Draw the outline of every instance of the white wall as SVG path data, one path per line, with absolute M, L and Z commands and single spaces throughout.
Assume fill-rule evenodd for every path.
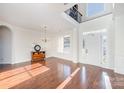
M 12 50 L 11 52 L 12 47 L 11 46 L 12 42 L 11 38 L 12 40 L 12 35 L 10 30 L 9 29 L 9 28 L 2 26 L 0 28 L 0 64 L 6 64 L 11 62 L 11 59 L 12 55 L 11 54 Z
M 113 69 L 114 67 L 114 32 L 113 21 L 112 19 L 113 15 L 111 14 L 109 15 L 108 15 L 92 20 L 85 22 L 80 24 L 79 29 L 77 24 L 77 29 L 70 31 L 64 31 L 60 33 L 57 33 L 54 35 L 49 36 L 49 41 L 47 47 L 48 47 L 47 50 L 47 54 L 48 56 L 52 56 L 61 58 L 74 61 L 75 62 L 79 62 L 88 64 L 85 62 L 84 62 L 83 58 L 84 58 L 81 51 L 82 43 L 82 33 L 84 32 L 88 32 L 93 31 L 106 29 L 107 30 L 108 40 L 108 63 L 104 66 L 102 67 Z M 60 53 L 57 51 L 58 45 L 57 46 L 58 42 L 58 38 L 65 35 L 67 35 L 70 34 L 71 36 L 71 51 L 73 51 L 69 54 Z M 96 62 L 95 64 L 97 64 Z
M 77 29 L 76 28 L 72 30 L 67 31 L 69 30 L 65 31 L 63 31 L 59 33 L 57 33 L 53 35 L 49 36 L 49 39 L 50 37 L 47 47 L 48 45 L 47 49 L 48 49 L 47 53 L 49 57 L 52 56 L 61 58 L 73 61 L 74 62 L 78 62 L 77 59 Z M 66 35 L 70 35 L 71 36 L 71 40 L 70 44 L 71 42 L 70 49 L 70 53 L 64 53 L 58 52 L 58 39 L 63 36 L 65 36 Z
M 16 28 L 12 29 L 16 32 L 13 33 L 14 51 L 13 49 L 15 58 L 13 59 L 15 59 L 14 62 L 18 63 L 19 62 L 23 62 L 31 60 L 31 52 L 33 47 L 33 43 L 41 43 L 38 41 L 42 39 L 40 39 L 41 37 L 41 36 L 39 32 L 35 31 L 28 30 L 20 28 Z
M 19 27 L 8 23 L 3 21 L 0 21 L 0 25 L 4 25 L 9 27 L 11 29 L 12 33 L 12 62 L 10 62 L 11 64 L 24 62 L 32 60 L 31 59 L 31 52 L 33 49 L 33 45 L 36 44 L 40 44 L 42 48 L 42 45 L 43 45 L 43 47 L 46 46 L 46 56 L 49 57 L 53 56 L 66 59 L 71 60 L 74 62 L 77 62 L 77 29 L 74 29 L 70 31 L 69 30 L 65 31 L 62 31 L 62 33 L 50 34 L 48 34 L 48 42 L 45 46 L 42 42 L 41 39 L 41 32 L 39 31 L 35 31 Z M 60 36 L 64 36 L 65 35 L 71 35 L 71 52 L 68 54 L 62 53 L 58 53 L 57 49 L 58 47 L 58 39 Z
M 2 43 L 3 43 L 2 39 L 2 35 L 0 30 L 0 62 L 1 64 L 3 58 L 3 54 L 2 47 L 3 49 Z
M 41 45 L 40 39 L 41 37 L 41 33 L 39 31 L 35 31 L 27 29 L 22 28 L 12 25 L 9 24 L 5 22 L 0 21 L 0 25 L 4 25 L 9 27 L 11 29 L 12 33 L 12 62 L 11 64 L 23 62 L 30 61 L 31 59 L 31 51 L 34 49 L 32 48 L 34 43 L 36 44 L 40 44 Z
M 114 22 L 115 29 L 115 72 L 119 73 L 124 74 L 124 4 L 116 4 L 115 7 L 115 19 L 114 17 L 115 23 Z
M 84 57 L 82 51 L 82 33 L 85 32 L 96 31 L 100 30 L 105 29 L 108 31 L 108 50 L 109 48 L 108 53 L 109 57 L 108 58 L 108 65 L 104 67 L 106 68 L 110 68 L 113 69 L 114 65 L 114 59 L 113 61 L 114 57 L 114 36 L 113 32 L 114 33 L 113 29 L 113 25 L 112 14 L 108 15 L 105 16 L 101 17 L 100 17 L 96 19 L 85 22 L 80 25 L 79 32 L 79 62 L 88 64 L 83 60 Z M 95 64 L 97 64 L 96 62 Z
M 0 61 L 1 61 L 3 57 L 2 52 L 2 38 L 0 33 Z
M 70 30 L 60 32 L 62 33 L 58 33 L 51 35 L 49 35 L 48 42 L 46 46 L 47 46 L 47 57 L 49 57 L 53 56 L 70 60 L 74 62 L 81 62 L 86 63 L 84 62 L 83 62 L 83 58 L 82 56 L 81 49 L 82 43 L 81 45 L 82 32 L 95 31 L 95 30 L 104 29 L 108 29 L 108 33 L 109 40 L 108 38 L 109 44 L 108 48 L 109 46 L 109 61 L 110 59 L 108 66 L 109 64 L 109 68 L 113 68 L 114 62 L 113 58 L 114 56 L 113 52 L 114 50 L 113 40 L 114 36 L 113 32 L 112 15 L 108 15 L 103 17 L 102 17 L 89 21 L 82 23 L 79 28 L 79 34 L 77 28 Z M 13 65 L 15 63 L 23 62 L 31 60 L 31 54 L 32 48 L 34 43 L 41 44 L 41 33 L 39 31 L 35 31 L 27 29 L 26 29 L 12 25 L 9 24 L 5 22 L 0 21 L 0 25 L 5 25 L 9 27 L 12 31 L 12 37 L 13 35 L 12 42 L 12 61 Z M 57 50 L 58 46 L 57 47 L 58 42 L 58 38 L 65 35 L 71 35 L 71 52 L 68 54 L 63 53 L 59 53 Z

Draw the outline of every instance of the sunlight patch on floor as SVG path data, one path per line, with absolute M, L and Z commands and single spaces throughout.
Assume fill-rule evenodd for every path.
M 10 88 L 15 86 L 23 82 L 32 78 L 33 77 L 43 73 L 49 70 L 49 68 L 45 66 L 43 66 L 40 64 L 36 63 L 36 64 L 26 66 L 11 70 L 0 73 L 0 88 Z

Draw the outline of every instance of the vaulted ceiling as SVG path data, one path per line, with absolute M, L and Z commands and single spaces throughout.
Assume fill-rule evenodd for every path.
M 66 8 L 64 4 L 41 4 L 37 3 L 33 4 L 3 4 L 1 2 L 0 7 L 0 20 L 5 21 L 11 24 L 25 28 L 35 30 L 41 30 L 41 26 L 42 28 L 45 24 L 48 28 L 48 31 L 51 32 L 57 32 L 59 30 L 70 30 L 74 28 L 74 25 L 69 22 L 62 17 L 62 13 L 64 12 L 67 7 Z

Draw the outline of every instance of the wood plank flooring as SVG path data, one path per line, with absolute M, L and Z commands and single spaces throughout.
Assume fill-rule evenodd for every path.
M 1 76 L 0 83 L 0 88 L 10 88 L 17 85 L 30 79 L 33 77 L 34 77 L 45 72 L 49 70 L 49 68 L 41 65 L 42 64 L 37 63 L 37 64 L 30 65 L 18 68 L 3 72 L 0 73 L 0 78 Z
M 78 64 L 73 63 L 70 61 L 53 57 L 46 59 L 46 62 L 33 62 L 35 63 L 28 62 L 11 65 L 0 65 L 0 88 L 4 88 L 21 89 L 55 89 L 62 83 L 66 80 L 68 76 L 70 76 L 77 68 L 81 68 L 80 69 L 79 73 L 74 75 L 73 77 L 74 77 L 71 81 L 72 83 L 66 88 L 81 89 L 97 89 L 116 88 L 124 88 L 124 75 L 120 75 L 113 72 L 113 70 L 102 68 L 96 66 L 84 64 L 82 64 L 76 63 Z M 46 69 L 44 72 L 43 69 Z M 18 79 L 16 78 L 20 78 L 20 80 Z M 5 82 L 6 80 L 6 84 Z M 42 68 L 43 67 L 45 68 Z
M 65 81 L 60 84 L 57 88 L 58 89 L 74 89 L 75 87 L 76 86 L 80 84 L 76 81 L 81 79 L 79 78 L 80 72 L 80 68 L 77 68 L 71 75 L 67 77 Z

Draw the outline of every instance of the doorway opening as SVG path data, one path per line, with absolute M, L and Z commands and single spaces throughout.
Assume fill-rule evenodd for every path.
M 83 61 L 87 64 L 95 65 L 97 66 L 104 67 L 106 68 L 108 64 L 107 58 L 108 60 L 108 55 L 107 51 L 108 53 L 107 49 L 108 51 L 107 44 L 107 30 L 105 29 L 100 29 L 100 30 L 89 32 L 84 32 L 82 38 L 83 36 L 82 41 L 82 49 Z
M 12 33 L 9 27 L 8 27 L 4 25 L 0 25 L 0 64 L 11 64 L 12 60 Z

